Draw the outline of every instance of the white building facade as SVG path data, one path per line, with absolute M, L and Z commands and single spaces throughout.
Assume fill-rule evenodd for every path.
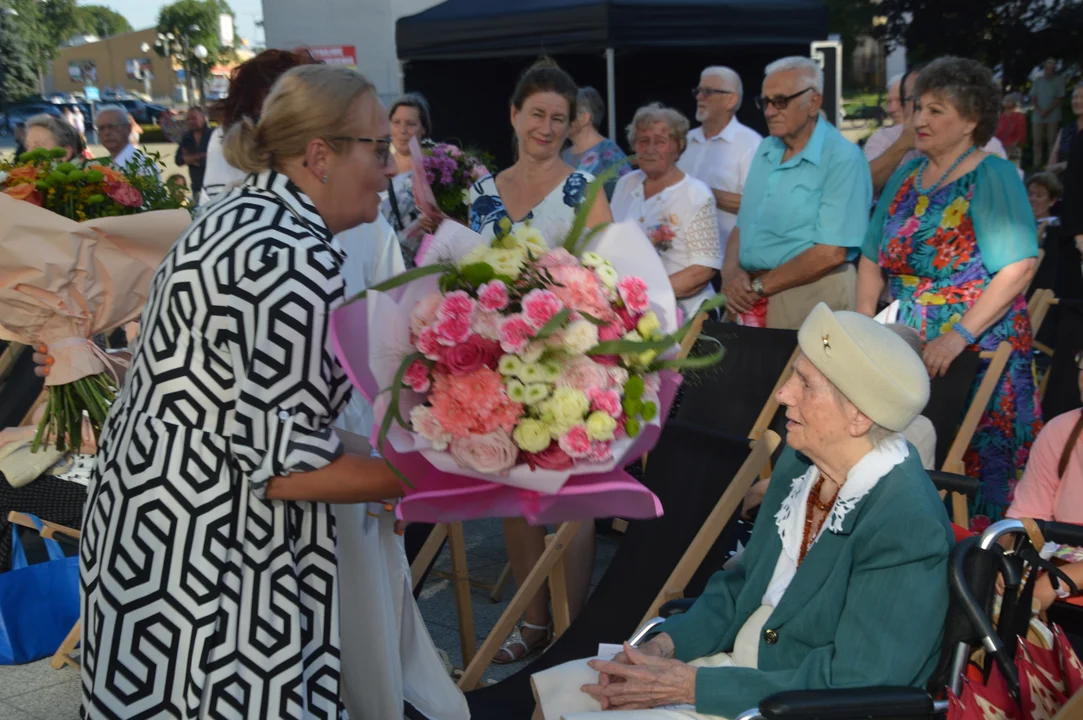
M 332 62 L 354 65 L 374 83 L 385 102 L 402 93 L 402 75 L 395 46 L 395 23 L 398 18 L 418 13 L 438 4 L 441 0 L 299 0 L 262 0 L 264 26 L 267 48 L 292 49 L 303 47 L 316 48 Z M 348 60 L 351 47 L 355 63 Z

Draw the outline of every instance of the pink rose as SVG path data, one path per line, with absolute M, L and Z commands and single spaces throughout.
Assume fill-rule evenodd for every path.
M 565 249 L 561 247 L 550 250 L 535 262 L 538 267 L 551 269 L 557 267 L 579 267 L 579 261 Z
M 589 456 L 591 452 L 591 442 L 584 424 L 576 424 L 560 437 L 558 442 L 561 449 L 572 458 L 585 458 Z
M 444 319 L 438 322 L 434 327 L 437 339 L 444 346 L 453 346 L 466 341 L 471 336 L 471 322 L 469 316 L 457 316 Z
M 497 342 L 483 338 L 477 335 L 472 335 L 467 341 L 446 349 L 443 355 L 443 361 L 450 373 L 456 376 L 466 375 L 482 367 L 496 368 L 501 352 L 500 346 Z
M 502 310 L 507 307 L 509 300 L 507 288 L 504 282 L 497 280 L 493 280 L 482 285 L 478 290 L 478 302 L 484 310 L 491 311 L 497 311 Z
M 425 357 L 431 360 L 440 360 L 444 351 L 444 347 L 439 340 L 435 326 L 430 326 L 423 329 L 417 338 L 415 345 L 418 351 L 422 353 Z
M 443 302 L 443 298 L 438 292 L 425 297 L 417 303 L 411 313 L 410 324 L 411 322 L 411 332 L 416 336 L 420 335 L 423 329 L 428 326 L 433 324 L 437 318 L 437 312 Z
M 507 432 L 498 431 L 480 435 L 471 435 L 453 440 L 450 445 L 450 454 L 460 466 L 483 474 L 503 474 L 515 465 L 519 451 Z
M 429 369 L 424 363 L 419 360 L 415 360 L 407 369 L 403 379 L 405 385 L 409 387 L 414 391 L 420 393 L 427 392 L 431 386 L 429 374 Z
M 557 387 L 569 387 L 588 393 L 591 389 L 602 388 L 607 388 L 611 386 L 611 379 L 607 370 L 590 357 L 582 356 L 574 356 L 564 364 L 560 375 L 555 383 Z
M 644 313 L 649 307 L 649 299 L 647 293 L 647 287 L 645 283 L 641 278 L 634 276 L 628 276 L 618 281 L 617 287 L 619 295 L 627 308 L 633 313 Z
M 521 302 L 524 315 L 529 323 L 536 329 L 543 327 L 549 320 L 563 309 L 563 304 L 556 294 L 550 291 L 541 289 L 534 289 L 525 295 Z
M 465 291 L 459 290 L 447 294 L 444 299 L 437 313 L 438 317 L 444 320 L 457 319 L 469 319 L 474 310 L 475 302 Z
M 622 413 L 622 407 L 619 393 L 616 390 L 593 387 L 586 391 L 591 404 L 591 409 L 597 411 L 603 412 L 615 418 L 619 418 Z
M 138 189 L 131 185 L 125 182 L 106 182 L 105 187 L 106 194 L 120 205 L 137 208 L 142 206 L 144 202 L 144 198 Z
M 503 319 L 499 326 L 500 344 L 504 351 L 508 353 L 520 353 L 525 349 L 533 335 L 534 329 L 522 314 L 514 314 Z
M 636 329 L 640 314 L 630 312 L 626 305 L 625 307 L 618 307 L 616 311 L 624 327 L 624 332 L 629 332 Z
M 592 357 L 595 362 L 601 365 L 606 366 L 611 368 L 619 365 L 620 359 L 618 355 L 597 355 Z
M 571 468 L 574 464 L 574 460 L 554 442 L 550 444 L 548 448 L 538 453 L 528 454 L 524 454 L 524 461 L 533 469 L 539 468 L 549 470 L 555 470 L 559 471 Z
M 587 268 L 576 266 L 557 266 L 548 271 L 556 284 L 550 289 L 563 302 L 564 306 L 577 311 L 586 313 L 605 321 L 612 321 L 615 316 L 606 291 L 594 273 Z
M 623 326 L 613 323 L 599 328 L 599 338 L 600 342 L 604 342 L 620 340 L 626 331 Z
M 475 313 L 471 322 L 471 328 L 473 332 L 487 339 L 500 341 L 499 327 L 503 316 L 496 312 L 481 311 Z

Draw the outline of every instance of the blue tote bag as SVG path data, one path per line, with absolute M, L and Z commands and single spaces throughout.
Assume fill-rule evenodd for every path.
M 12 523 L 12 570 L 0 574 L 0 665 L 28 663 L 54 654 L 79 618 L 79 556 L 66 557 L 56 540 L 43 538 L 49 557 L 48 561 L 29 565 L 18 532 L 18 526 Z M 40 531 L 42 524 L 37 517 L 28 514 Z

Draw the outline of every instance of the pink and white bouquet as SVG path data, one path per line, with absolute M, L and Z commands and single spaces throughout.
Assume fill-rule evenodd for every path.
M 580 491 L 590 479 L 632 481 L 620 469 L 653 446 L 680 378 L 675 369 L 718 362 L 722 355 L 678 360 L 676 350 L 692 322 L 680 327 L 677 303 L 665 271 L 648 237 L 633 223 L 616 224 L 585 234 L 580 221 L 563 247 L 550 248 L 536 228 L 506 225 L 491 243 L 457 223 L 444 223 L 420 258 L 420 266 L 365 293 L 362 301 L 347 303 L 332 316 L 332 336 L 339 358 L 354 383 L 376 406 L 375 445 L 396 461 L 410 496 L 415 474 L 427 475 L 429 492 L 443 478 L 468 478 L 547 495 L 556 495 L 575 477 Z M 404 468 L 400 460 L 416 452 L 440 475 L 435 478 L 414 461 Z M 602 509 L 584 510 L 581 504 L 575 512 L 605 515 Z

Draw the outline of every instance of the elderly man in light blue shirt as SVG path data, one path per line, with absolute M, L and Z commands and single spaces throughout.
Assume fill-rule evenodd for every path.
M 810 58 L 792 57 L 777 61 L 766 67 L 763 94 L 755 101 L 765 114 L 770 135 L 761 143 L 753 158 L 735 228 L 728 239 L 723 274 L 723 291 L 729 299 L 728 313 L 754 324 L 766 305 L 766 327 L 797 329 L 818 302 L 825 302 L 833 310 L 853 310 L 856 276 L 852 263 L 864 240 L 872 198 L 871 174 L 861 150 L 820 115 L 824 73 Z

